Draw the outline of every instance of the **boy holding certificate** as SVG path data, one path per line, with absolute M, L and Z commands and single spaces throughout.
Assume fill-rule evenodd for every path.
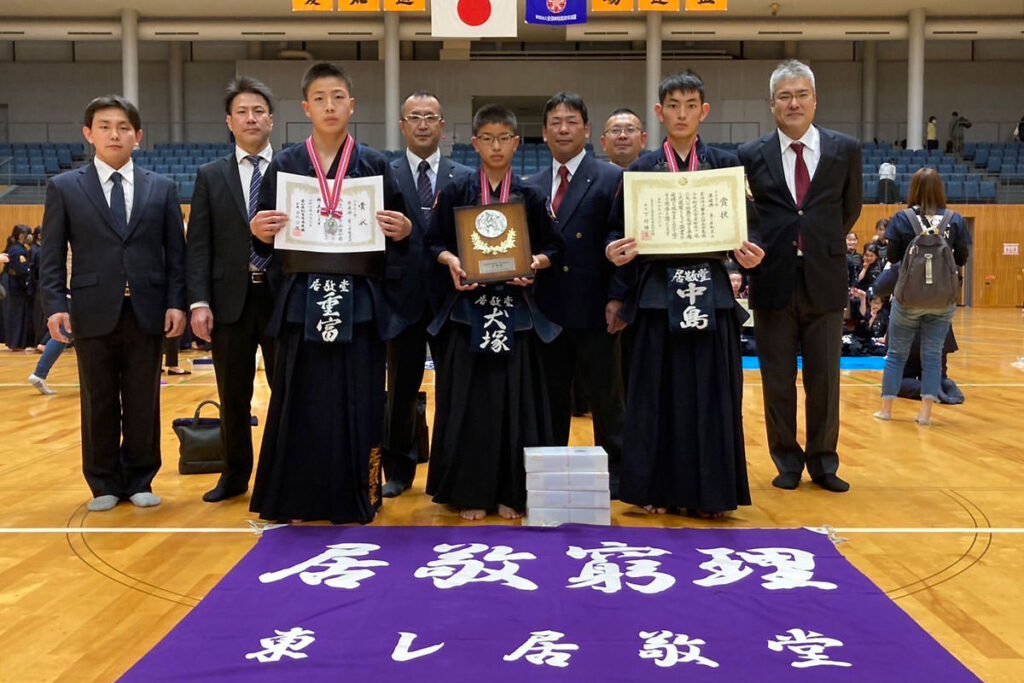
M 623 306 L 618 315 L 634 328 L 624 422 L 620 499 L 661 515 L 671 509 L 711 520 L 750 502 L 742 427 L 742 372 L 740 354 L 739 316 L 725 264 L 728 253 L 693 256 L 638 257 L 636 240 L 623 237 L 623 196 L 619 194 L 606 256 L 620 268 L 616 280 Z M 710 111 L 701 78 L 689 71 L 669 75 L 661 83 L 655 113 L 668 132 L 662 146 L 641 156 L 627 171 L 658 171 L 682 173 L 741 165 L 736 155 L 704 145 L 697 130 Z M 764 252 L 750 240 L 732 254 L 742 268 L 756 268 Z M 748 232 L 756 242 L 756 214 L 747 200 Z
M 542 194 L 512 175 L 510 164 L 519 142 L 515 114 L 497 105 L 482 106 L 474 117 L 472 142 L 481 159 L 480 171 L 453 181 L 438 195 L 424 244 L 450 276 L 451 288 L 429 331 L 436 336 L 440 352 L 436 358 L 436 408 L 427 490 L 435 502 L 457 505 L 466 520 L 479 520 L 494 511 L 507 520 L 520 517 L 525 507 L 524 447 L 551 443 L 553 439 L 547 391 L 537 344 L 551 341 L 561 329 L 538 313 L 532 298 L 532 278 L 515 278 L 499 284 L 466 284 L 463 260 L 472 255 L 459 253 L 455 210 L 461 207 L 519 202 L 524 205 L 533 271 L 558 265 L 564 242 L 553 226 L 552 217 Z M 498 258 L 507 257 L 515 246 L 516 226 L 507 225 L 490 210 L 491 220 L 477 220 L 472 248 Z
M 335 523 L 372 521 L 380 504 L 380 443 L 382 435 L 385 375 L 385 340 L 399 332 L 404 322 L 392 314 L 388 301 L 398 283 L 385 275 L 406 246 L 412 223 L 400 211 L 403 205 L 385 156 L 355 141 L 346 128 L 354 109 L 351 80 L 341 68 L 325 62 L 312 65 L 302 79 L 303 108 L 313 127 L 307 142 L 276 153 L 260 185 L 258 210 L 251 222 L 254 258 L 273 258 L 273 268 L 283 268 L 286 275 L 267 332 L 278 341 L 271 397 L 250 508 L 266 520 L 328 520 Z M 288 224 L 298 218 L 275 209 L 279 173 L 317 178 L 320 196 L 314 218 L 329 229 L 351 221 L 375 221 L 386 238 L 384 252 L 325 253 L 273 250 L 274 236 L 282 229 L 299 229 Z M 355 202 L 342 202 L 343 181 L 350 178 L 366 178 L 383 176 L 384 208 L 374 215 L 343 216 L 343 211 L 359 211 Z

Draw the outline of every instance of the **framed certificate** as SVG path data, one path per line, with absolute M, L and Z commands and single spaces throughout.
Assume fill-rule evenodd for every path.
M 338 209 L 342 210 L 340 217 L 320 215 L 322 201 L 317 178 L 281 172 L 277 176 L 277 209 L 289 215 L 288 224 L 275 237 L 274 249 L 336 254 L 360 252 L 385 252 L 385 237 L 376 220 L 376 211 L 384 208 L 382 176 L 344 179 Z
M 466 273 L 465 284 L 503 282 L 518 277 L 535 277 L 531 268 L 532 256 L 525 207 L 520 201 L 512 203 L 459 207 L 454 210 L 458 255 L 463 269 Z
M 636 238 L 639 254 L 662 255 L 684 255 L 728 251 L 740 247 L 747 236 L 745 180 L 742 166 L 683 173 L 643 172 L 625 172 L 624 177 L 624 236 Z

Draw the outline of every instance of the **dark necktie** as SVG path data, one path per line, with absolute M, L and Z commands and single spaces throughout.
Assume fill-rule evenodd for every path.
M 563 165 L 558 170 L 560 181 L 557 189 L 551 204 L 553 212 L 557 213 L 559 207 L 566 193 L 569 182 L 569 172 L 567 166 Z
M 801 207 L 810 183 L 810 178 L 808 170 L 802 154 L 805 144 L 798 142 L 791 142 L 790 148 L 796 153 L 796 159 L 794 173 L 794 178 L 796 205 Z M 802 241 L 802 232 L 798 227 L 797 240 L 797 249 L 802 253 L 803 246 Z
M 110 209 L 113 216 L 115 225 L 122 235 L 127 234 L 128 223 L 124 191 L 122 184 L 122 175 L 116 171 L 109 176 L 113 184 L 110 197 Z
M 798 142 L 792 142 L 790 148 L 794 151 L 796 158 L 794 173 L 795 196 L 797 207 L 802 206 L 805 196 L 810 184 L 810 179 L 809 172 L 802 154 L 805 144 Z
M 430 166 L 428 161 L 424 160 L 418 165 L 417 186 L 417 193 L 419 198 L 421 209 L 425 215 L 429 212 L 433 205 L 434 201 L 434 194 L 428 173 Z
M 250 223 L 257 212 L 257 208 L 262 179 L 259 163 L 260 158 L 255 155 L 247 155 L 246 160 L 250 162 L 253 168 L 250 186 L 248 213 Z M 249 257 L 250 263 L 256 271 L 265 271 L 271 259 L 271 256 L 261 256 L 255 250 L 250 237 L 250 242 Z

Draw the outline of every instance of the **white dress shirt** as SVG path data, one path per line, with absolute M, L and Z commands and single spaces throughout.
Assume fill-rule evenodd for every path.
M 566 181 L 571 181 L 575 174 L 587 151 L 584 149 L 571 159 L 564 164 L 559 163 L 558 161 L 552 159 L 552 183 L 550 196 L 553 200 L 557 193 L 560 182 L 559 170 L 563 165 L 568 168 L 569 175 Z
M 407 160 L 413 177 L 414 184 L 418 183 L 419 166 L 422 161 L 427 161 L 430 167 L 427 173 L 428 178 L 430 179 L 432 194 L 436 196 L 436 182 L 441 156 L 439 149 L 436 149 L 430 156 L 425 159 L 420 158 L 407 148 L 406 153 Z
M 116 171 L 120 173 L 122 177 L 121 185 L 124 194 L 126 215 L 130 223 L 132 213 L 134 194 L 134 170 L 133 161 L 129 158 L 128 162 L 119 169 L 115 169 L 97 157 L 93 157 L 106 202 L 110 207 L 111 194 L 114 184 L 110 177 Z
M 250 188 L 253 171 L 253 165 L 246 159 L 250 154 L 237 145 L 235 146 L 235 156 L 239 172 L 243 194 L 243 205 L 248 209 L 250 202 Z M 272 158 L 272 148 L 269 143 L 258 155 L 261 175 L 265 175 Z
M 795 202 L 796 200 L 795 171 L 796 159 L 796 152 L 790 146 L 792 142 L 800 142 L 804 144 L 803 157 L 810 179 L 813 180 L 821 156 L 820 137 L 818 129 L 812 125 L 799 140 L 793 140 L 780 130 L 778 132 L 782 154 L 782 163 L 787 186 Z

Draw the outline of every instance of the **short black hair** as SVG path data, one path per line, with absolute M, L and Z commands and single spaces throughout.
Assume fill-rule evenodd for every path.
M 413 91 L 402 100 L 402 107 L 404 110 L 405 103 L 412 99 L 417 99 L 426 98 L 433 99 L 438 102 L 440 109 L 440 99 L 433 93 L 423 89 Z
M 664 78 L 659 85 L 658 93 L 659 103 L 663 104 L 667 97 L 672 93 L 678 91 L 683 93 L 694 92 L 698 93 L 702 104 L 706 101 L 706 97 L 704 84 L 702 80 L 696 73 L 691 70 L 685 70 L 668 75 Z
M 254 78 L 247 76 L 238 76 L 229 83 L 226 90 L 225 101 L 225 113 L 230 114 L 234 99 L 239 95 L 245 93 L 257 95 L 261 97 L 265 100 L 269 113 L 273 114 L 274 105 L 273 100 L 273 95 L 269 87 L 262 82 Z
M 620 107 L 615 109 L 609 114 L 609 118 L 620 115 L 631 115 L 635 117 L 640 120 L 639 116 L 636 112 L 629 108 L 625 107 Z
M 338 78 L 344 82 L 350 96 L 354 93 L 351 78 L 343 68 L 329 62 L 317 62 L 310 66 L 303 75 L 301 82 L 301 87 L 304 101 L 308 96 L 308 90 L 311 84 L 316 80 L 323 78 Z
M 542 115 L 542 125 L 546 127 L 547 123 L 548 114 L 560 105 L 564 105 L 570 109 L 579 112 L 585 125 L 589 123 L 588 112 L 585 103 L 582 98 L 578 93 L 566 91 L 561 91 L 552 96 L 545 104 Z
M 494 123 L 506 125 L 510 127 L 514 133 L 518 135 L 518 130 L 517 119 L 514 113 L 507 108 L 499 104 L 488 104 L 481 107 L 474 115 L 472 124 L 474 137 L 482 126 Z
M 131 125 L 135 131 L 141 130 L 141 117 L 138 109 L 132 102 L 120 95 L 107 95 L 95 98 L 88 104 L 84 114 L 84 124 L 87 128 L 91 128 L 94 116 L 98 110 L 110 108 L 116 108 L 122 110 L 127 116 Z

